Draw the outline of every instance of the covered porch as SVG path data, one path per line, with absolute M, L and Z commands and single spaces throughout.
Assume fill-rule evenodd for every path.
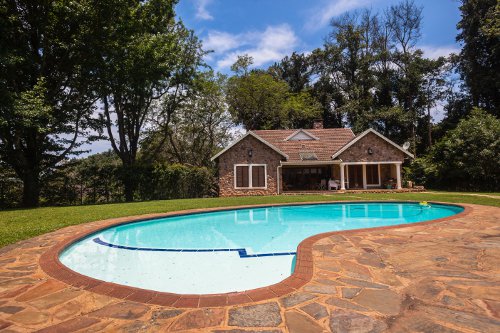
M 299 162 L 284 162 L 278 167 L 279 183 L 279 193 L 296 192 L 329 191 L 329 181 L 333 180 L 337 185 L 337 189 L 342 191 L 349 190 L 398 190 L 402 189 L 401 178 L 401 166 L 402 162 L 398 161 L 382 162 L 344 162 L 340 161 L 322 162 L 318 161 L 309 163 Z
M 401 176 L 401 166 L 402 162 L 396 161 L 394 162 L 348 162 L 339 164 L 339 172 L 340 188 L 341 190 L 352 189 L 402 189 Z

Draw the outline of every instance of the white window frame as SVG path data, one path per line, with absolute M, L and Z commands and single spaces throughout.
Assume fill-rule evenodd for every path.
M 268 186 L 267 181 L 267 164 L 234 164 L 233 174 L 234 178 L 234 189 L 267 189 Z M 252 172 L 253 166 L 264 166 L 264 174 L 265 186 L 263 187 L 253 187 L 252 184 Z M 240 166 L 247 166 L 248 168 L 249 175 L 248 176 L 249 182 L 249 186 L 247 187 L 238 187 L 237 184 L 237 177 L 236 168 Z

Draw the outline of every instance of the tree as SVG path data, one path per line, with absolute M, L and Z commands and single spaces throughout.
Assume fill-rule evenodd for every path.
M 269 68 L 268 71 L 274 77 L 278 79 L 283 80 L 289 84 L 289 90 L 293 93 L 299 93 L 310 88 L 311 74 L 311 68 L 309 60 L 306 55 L 293 52 L 290 57 L 287 56 L 278 63 L 276 63 Z
M 377 16 L 373 16 L 370 11 L 364 11 L 361 13 L 357 12 L 345 14 L 337 20 L 332 20 L 332 26 L 333 30 L 330 34 L 330 47 L 333 51 L 338 53 L 338 68 L 333 68 L 334 72 L 332 72 L 336 86 L 341 92 L 343 99 L 339 107 L 346 116 L 350 126 L 356 132 L 361 132 L 367 128 L 374 118 L 373 99 L 374 97 L 370 90 L 375 86 L 374 75 L 372 68 L 374 64 L 375 56 L 374 52 L 375 32 L 378 27 L 378 21 Z
M 85 134 L 86 129 L 92 128 L 90 117 L 95 99 L 93 92 L 93 83 L 90 50 L 87 43 L 89 36 L 89 22 L 88 11 L 91 6 L 90 2 L 44 1 L 4 0 L 0 2 L 0 101 L 0 158 L 14 170 L 23 183 L 23 194 L 22 205 L 28 207 L 37 206 L 39 202 L 40 184 L 40 176 L 56 166 L 71 154 L 78 154 L 75 150 L 83 141 L 79 141 Z
M 332 20 L 331 25 L 332 29 L 323 48 L 313 51 L 311 58 L 311 62 L 314 69 L 314 74 L 320 77 L 313 86 L 314 93 L 323 104 L 324 112 L 324 118 L 328 124 L 340 127 L 345 123 L 357 133 L 367 128 L 374 119 L 374 95 L 372 90 L 375 85 L 374 67 L 376 58 L 374 53 L 377 34 L 379 27 L 378 17 L 367 10 L 360 12 L 350 12 Z
M 456 70 L 459 60 L 459 55 L 452 54 L 448 59 L 446 66 L 450 67 L 447 71 L 444 84 L 444 93 L 443 100 L 445 101 L 444 106 L 444 117 L 440 123 L 435 126 L 436 128 L 434 135 L 434 140 L 441 138 L 450 130 L 455 128 L 461 120 L 467 117 L 473 108 L 471 99 L 469 93 L 461 88 L 464 88 L 463 81 L 456 74 Z
M 0 160 L 0 209 L 15 207 L 19 203 L 22 198 L 22 183 L 16 175 L 16 173 L 5 163 Z
M 246 59 L 251 61 L 251 58 L 243 56 L 231 67 L 241 75 L 235 75 L 228 80 L 226 95 L 229 110 L 235 122 L 244 126 L 247 130 L 292 128 L 304 124 L 312 124 L 312 120 L 317 118 L 321 112 L 319 104 L 317 104 L 308 91 L 297 93 L 290 92 L 288 84 L 284 81 L 262 70 L 251 70 L 253 71 L 242 70 L 240 65 L 241 59 Z M 247 68 L 252 62 L 245 61 Z
M 413 0 L 404 0 L 398 4 L 390 6 L 386 13 L 386 20 L 394 40 L 400 48 L 400 52 L 404 55 L 408 54 L 413 50 L 421 36 L 421 27 L 423 6 L 417 7 Z
M 232 139 L 231 130 L 233 124 L 226 105 L 225 96 L 226 76 L 212 71 L 206 71 L 198 74 L 193 83 L 190 94 L 179 107 L 179 112 L 174 114 L 168 127 L 164 127 L 162 123 L 151 128 L 141 145 L 142 153 L 141 159 L 148 162 L 162 162 L 188 164 L 198 166 L 207 166 L 211 164 L 210 159 L 221 146 L 225 146 Z
M 500 45 L 499 41 L 500 31 L 500 5 L 497 0 L 461 0 L 462 4 L 460 8 L 463 16 L 457 26 L 460 31 L 456 39 L 463 44 L 459 57 L 459 71 L 471 96 L 473 106 L 480 107 L 497 116 L 500 116 Z
M 227 91 L 227 99 L 229 110 L 236 122 L 242 124 L 247 130 L 264 129 L 275 129 L 284 127 L 284 120 L 281 116 L 283 113 L 283 106 L 288 94 L 288 86 L 285 82 L 274 79 L 270 74 L 260 71 L 252 71 L 246 75 L 240 76 L 234 76 L 229 79 Z
M 435 106 L 438 101 L 443 99 L 446 93 L 445 86 L 446 82 L 445 74 L 449 73 L 449 69 L 445 67 L 445 59 L 441 57 L 436 60 L 427 60 L 428 67 L 424 76 L 424 103 L 426 104 L 427 112 L 426 118 L 427 124 L 427 147 L 431 147 L 433 143 L 432 140 L 433 125 L 432 123 L 431 108 Z
M 398 84 L 397 93 L 400 104 L 408 115 L 409 123 L 406 127 L 410 129 L 410 135 L 412 143 L 412 150 L 415 157 L 417 152 L 417 127 L 420 110 L 416 104 L 422 85 L 423 78 L 422 63 L 422 52 L 419 50 L 415 50 L 415 46 L 421 36 L 422 7 L 417 7 L 413 0 L 406 0 L 396 5 L 392 5 L 386 13 L 386 21 L 391 32 L 392 39 L 396 48 L 393 57 L 393 61 L 398 68 L 397 75 Z
M 338 106 L 342 96 L 338 89 L 334 85 L 329 74 L 329 69 L 325 64 L 331 63 L 335 60 L 332 58 L 330 53 L 322 49 L 315 49 L 309 57 L 309 61 L 313 69 L 313 74 L 316 79 L 312 86 L 311 92 L 314 97 L 321 105 L 323 122 L 325 127 L 343 127 L 344 123 L 344 116 Z
M 314 120 L 321 118 L 321 105 L 311 94 L 310 90 L 305 90 L 297 93 L 290 93 L 285 101 L 283 105 L 283 114 L 282 118 L 287 120 L 283 122 L 287 128 L 312 128 Z
M 237 74 L 238 75 L 244 76 L 248 75 L 249 69 L 250 67 L 253 63 L 253 58 L 247 54 L 243 54 L 245 55 L 238 55 L 237 58 L 236 62 L 231 66 L 231 70 Z
M 154 102 L 163 99 L 165 104 L 164 113 L 158 116 L 166 118 L 167 125 L 173 112 L 177 109 L 179 92 L 184 92 L 183 86 L 190 83 L 200 64 L 203 53 L 200 42 L 192 32 L 184 27 L 181 22 L 176 22 L 174 7 L 176 0 L 129 1 L 125 2 L 117 0 L 113 2 L 98 3 L 95 13 L 109 15 L 97 32 L 95 49 L 99 60 L 96 65 L 96 70 L 99 74 L 98 90 L 103 106 L 102 116 L 112 148 L 121 160 L 124 168 L 123 179 L 126 201 L 132 201 L 135 187 L 134 169 L 137 159 L 140 138 Z M 96 14 L 96 20 L 101 17 Z
M 469 117 L 461 120 L 457 127 L 449 132 L 438 142 L 432 148 L 428 156 L 415 161 L 415 168 L 427 177 L 427 183 L 432 186 L 457 190 L 488 190 L 497 191 L 500 187 L 500 136 L 500 120 L 483 110 L 475 108 Z

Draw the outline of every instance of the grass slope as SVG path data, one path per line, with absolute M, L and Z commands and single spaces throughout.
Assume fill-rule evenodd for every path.
M 455 193 L 447 192 L 426 192 L 424 193 L 381 193 L 314 195 L 251 197 L 214 198 L 153 201 L 146 202 L 64 207 L 48 207 L 32 209 L 20 209 L 0 211 L 0 247 L 62 228 L 66 226 L 110 218 L 144 214 L 149 213 L 157 213 L 198 208 L 225 207 L 230 206 L 256 204 L 281 203 L 316 201 L 344 201 L 367 200 L 398 200 L 435 201 L 480 204 L 500 207 L 500 196 L 493 194 Z

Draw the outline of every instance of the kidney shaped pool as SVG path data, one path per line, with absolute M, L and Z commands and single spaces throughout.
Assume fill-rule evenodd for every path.
M 307 237 L 325 232 L 398 225 L 432 220 L 451 216 L 464 211 L 462 207 L 452 205 L 408 203 L 378 203 L 341 203 L 283 206 L 229 210 L 175 216 L 125 224 L 102 230 L 78 241 L 67 248 L 60 254 L 60 261 L 74 271 L 97 279 L 124 285 L 163 292 L 186 294 L 212 294 L 248 290 L 270 285 L 279 282 L 292 274 L 294 258 L 298 244 Z

